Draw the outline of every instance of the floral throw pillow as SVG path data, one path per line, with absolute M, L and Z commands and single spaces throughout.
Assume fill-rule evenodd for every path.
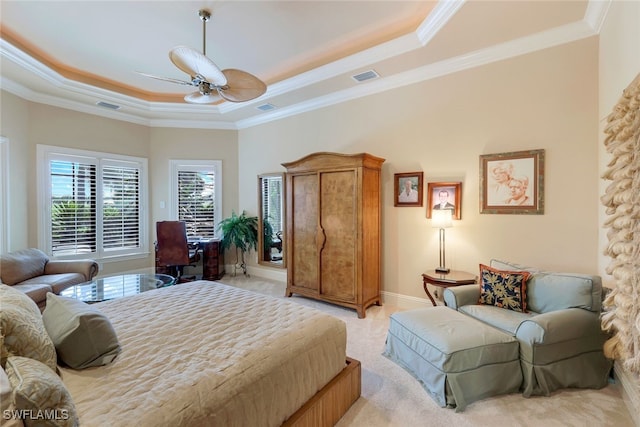
M 531 272 L 521 271 L 510 271 L 498 270 L 480 263 L 480 294 L 479 303 L 489 305 L 520 312 L 527 312 L 526 307 L 526 283 L 531 275 Z

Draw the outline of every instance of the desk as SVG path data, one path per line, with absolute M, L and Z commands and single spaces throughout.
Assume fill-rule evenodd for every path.
M 225 275 L 224 266 L 224 255 L 221 249 L 221 241 L 218 239 L 189 239 L 189 245 L 197 245 L 199 250 L 201 251 L 202 267 L 202 280 L 218 280 Z M 156 274 L 168 274 L 168 269 L 158 265 L 156 256 Z
M 422 274 L 424 291 L 432 302 L 433 306 L 437 305 L 434 299 L 428 289 L 428 284 L 443 288 L 468 284 L 475 284 L 477 281 L 477 276 L 467 272 L 452 270 L 448 273 L 439 273 L 434 270 L 430 270 Z
M 202 250 L 203 276 L 203 280 L 217 280 L 224 276 L 225 273 L 224 268 L 224 262 L 223 253 L 221 249 L 221 240 L 211 239 L 209 240 L 200 240 L 198 244 L 200 249 Z

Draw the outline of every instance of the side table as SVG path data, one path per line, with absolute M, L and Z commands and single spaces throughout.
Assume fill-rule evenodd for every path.
M 437 305 L 433 297 L 430 293 L 427 285 L 430 284 L 438 287 L 445 288 L 455 286 L 477 283 L 477 276 L 471 273 L 460 271 L 452 270 L 448 273 L 439 273 L 434 270 L 430 270 L 422 274 L 424 291 L 432 302 L 433 306 Z

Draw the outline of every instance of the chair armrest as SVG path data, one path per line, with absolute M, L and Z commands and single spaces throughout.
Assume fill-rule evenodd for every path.
M 95 277 L 99 270 L 99 266 L 96 261 L 89 259 L 83 259 L 81 260 L 49 260 L 45 265 L 44 274 L 82 273 L 87 281 L 89 281 Z
M 574 308 L 569 309 L 559 310 L 534 316 L 529 319 L 523 321 L 518 327 L 516 331 L 516 337 L 522 342 L 533 344 L 549 344 L 568 341 L 579 338 L 589 336 L 594 334 L 599 335 L 601 332 L 599 315 L 584 309 Z
M 478 285 L 471 284 L 469 285 L 464 285 L 445 288 L 443 295 L 445 304 L 449 307 L 456 310 L 463 305 L 472 305 L 477 304 L 480 296 L 480 290 Z

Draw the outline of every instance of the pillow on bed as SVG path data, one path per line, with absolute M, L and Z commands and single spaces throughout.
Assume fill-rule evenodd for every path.
M 78 418 L 74 404 L 70 395 L 64 384 L 55 372 L 51 371 L 47 366 L 36 360 L 18 356 L 11 356 L 7 359 L 6 372 L 14 392 L 15 406 L 17 410 L 25 411 L 24 425 L 28 427 L 32 426 L 75 427 L 79 425 Z M 33 414 L 33 418 L 29 418 L 28 414 Z M 41 417 L 40 414 L 47 414 Z
M 49 367 L 52 371 L 56 372 L 57 361 L 55 347 L 44 326 L 40 312 L 35 302 L 23 293 L 6 285 L 0 285 L 0 329 L 4 336 L 0 349 L 0 364 L 4 367 L 7 357 L 12 355 L 28 357 L 40 361 Z
M 121 350 L 116 334 L 108 318 L 93 306 L 77 300 L 48 293 L 46 307 L 42 315 L 45 326 L 54 344 L 61 362 L 75 369 L 83 369 L 88 367 L 105 365 L 112 362 Z
M 4 427 L 24 427 L 22 420 L 12 415 L 16 409 L 13 400 L 13 390 L 9 381 L 9 379 L 4 369 L 0 369 L 0 413 L 2 417 L 1 425 Z

